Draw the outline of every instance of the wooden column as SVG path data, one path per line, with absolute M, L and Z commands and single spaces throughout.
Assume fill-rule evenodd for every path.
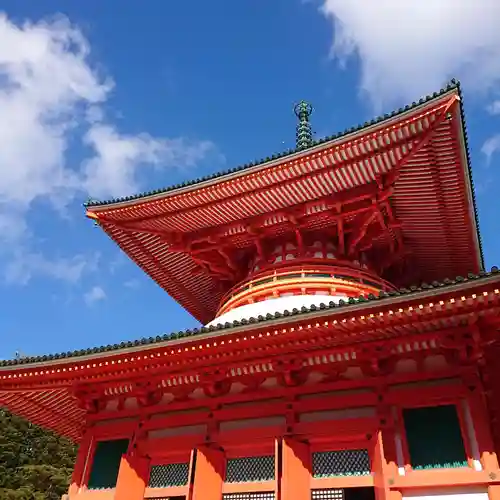
M 462 374 L 462 379 L 465 385 L 468 389 L 467 402 L 470 419 L 468 428 L 471 422 L 474 436 L 469 436 L 469 438 L 475 437 L 477 444 L 477 449 L 483 469 L 488 472 L 496 472 L 499 467 L 498 459 L 495 451 L 494 442 L 491 430 L 491 424 L 486 401 L 485 390 L 478 371 L 475 367 L 466 369 Z
M 192 494 L 192 500 L 221 500 L 222 494 L 222 489 L 225 472 L 225 458 L 223 450 L 219 448 L 214 448 L 207 446 L 202 446 L 197 449 L 196 454 L 196 461 Z
M 68 493 L 70 497 L 75 495 L 78 493 L 84 482 L 86 474 L 86 469 L 90 466 L 89 461 L 92 444 L 92 435 L 90 431 L 87 431 L 84 436 L 79 445 L 76 460 Z
M 489 485 L 488 488 L 488 494 L 489 500 L 500 500 L 500 485 Z
M 311 468 L 311 462 L 310 449 L 308 444 L 289 437 L 284 437 L 282 444 L 282 465 L 281 488 L 281 500 L 289 500 L 306 499 L 310 498 Z
M 390 500 L 390 491 L 388 485 L 388 477 L 387 479 L 388 468 L 384 452 L 384 448 L 382 431 L 378 430 L 373 438 L 372 468 L 374 475 L 374 487 L 376 500 Z
M 402 496 L 401 491 L 390 489 L 390 484 L 396 481 L 399 473 L 396 444 L 396 433 L 395 422 L 391 421 L 390 425 L 382 430 L 382 443 L 383 453 L 385 457 L 385 464 L 384 477 L 385 481 L 384 490 L 381 490 L 382 486 L 377 478 L 375 478 L 375 489 L 378 500 L 383 494 L 387 495 L 387 500 L 401 500 Z M 380 488 L 378 493 L 376 488 Z
M 114 499 L 117 500 L 143 500 L 148 481 L 149 465 L 150 460 L 148 458 L 134 454 L 122 455 L 118 476 Z
M 484 400 L 480 393 L 473 393 L 467 398 L 469 406 L 469 410 L 476 439 L 479 452 L 479 457 L 484 470 L 489 471 L 497 471 L 499 466 L 497 456 L 495 452 L 491 431 L 489 418 Z
M 396 423 L 394 419 L 393 411 L 390 405 L 384 404 L 383 400 L 384 394 L 388 393 L 385 387 L 381 393 L 380 391 L 379 398 L 380 403 L 377 408 L 377 413 L 379 420 L 379 428 L 381 433 L 380 440 L 381 440 L 380 444 L 383 453 L 385 474 L 390 478 L 395 478 L 398 474 L 398 461 L 396 443 Z M 375 444 L 376 449 L 377 444 Z

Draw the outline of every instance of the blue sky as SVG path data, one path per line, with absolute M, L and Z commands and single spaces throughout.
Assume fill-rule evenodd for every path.
M 329 135 L 405 104 L 435 90 L 454 76 L 462 80 L 486 263 L 488 267 L 499 263 L 498 196 L 500 137 L 500 5 L 476 6 L 476 2 L 465 0 L 442 0 L 430 3 L 392 0 L 380 0 L 375 8 L 366 0 L 263 0 L 168 2 L 157 0 L 120 2 L 43 0 L 3 0 L 0 23 L 0 358 L 12 357 L 17 350 L 28 355 L 65 351 L 165 333 L 195 326 L 196 322 L 125 257 L 84 215 L 82 204 L 88 197 L 105 198 L 157 188 L 245 163 L 293 146 L 295 121 L 292 104 L 303 98 L 314 104 L 313 128 L 318 136 Z

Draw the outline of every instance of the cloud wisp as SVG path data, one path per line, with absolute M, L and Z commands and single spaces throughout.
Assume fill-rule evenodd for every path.
M 84 255 L 55 260 L 30 250 L 30 240 L 35 236 L 26 219 L 36 202 L 50 203 L 56 211 L 64 208 L 76 198 L 95 197 L 113 197 L 131 194 L 140 189 L 140 177 L 145 168 L 166 168 L 191 166 L 213 150 L 213 144 L 208 141 L 195 142 L 182 138 L 151 137 L 147 134 L 131 135 L 124 134 L 106 118 L 103 105 L 108 100 L 114 85 L 112 79 L 99 73 L 92 64 L 90 45 L 80 30 L 63 17 L 49 21 L 14 23 L 5 14 L 0 14 L 0 250 L 3 260 L 8 262 L 7 273 L 10 280 L 17 276 L 21 282 L 26 282 L 33 273 L 61 279 L 63 274 L 59 271 L 66 266 L 70 275 L 77 275 L 93 266 L 82 266 Z M 68 152 L 75 141 L 81 142 L 91 154 L 76 165 L 69 165 Z
M 376 3 L 363 0 L 321 0 L 321 12 L 332 22 L 333 32 L 331 56 L 341 64 L 345 64 L 349 59 L 355 58 L 360 67 L 360 91 L 369 99 L 376 110 L 414 100 L 435 90 L 454 77 L 459 78 L 476 97 L 495 99 L 500 93 L 500 3 L 492 1 L 480 2 L 473 0 L 443 0 L 424 2 L 416 0 L 380 0 Z M 492 137 L 483 147 L 484 154 L 489 158 L 500 149 L 500 139 Z M 500 114 L 500 103 L 497 99 L 488 106 L 491 114 Z
M 84 294 L 84 302 L 89 306 L 106 299 L 107 295 L 104 289 L 100 286 L 93 286 L 89 291 Z
M 407 100 L 431 92 L 453 77 L 460 77 L 468 87 L 478 91 L 488 91 L 500 84 L 500 2 L 477 2 L 473 0 L 441 0 L 433 2 L 420 2 L 416 0 L 381 0 L 375 3 L 362 0 L 323 0 L 322 11 L 333 23 L 332 56 L 342 61 L 354 55 L 358 56 L 361 67 L 361 87 L 375 103 Z

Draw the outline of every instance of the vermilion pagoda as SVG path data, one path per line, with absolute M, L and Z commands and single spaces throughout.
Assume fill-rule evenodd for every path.
M 81 443 L 68 498 L 100 500 L 184 499 L 211 500 L 399 499 L 441 497 L 465 500 L 500 500 L 500 472 L 497 454 L 500 448 L 500 343 L 500 272 L 484 272 L 459 86 L 453 85 L 400 111 L 321 141 L 312 142 L 308 104 L 298 104 L 297 149 L 231 171 L 169 189 L 120 200 L 88 203 L 87 213 L 140 267 L 205 326 L 200 329 L 83 351 L 4 362 L 0 369 L 0 402 L 9 410 Z

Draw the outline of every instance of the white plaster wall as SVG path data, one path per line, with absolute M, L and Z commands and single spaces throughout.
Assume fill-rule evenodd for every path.
M 320 295 L 296 295 L 279 297 L 251 304 L 247 304 L 229 311 L 209 322 L 206 326 L 216 325 L 220 323 L 223 324 L 227 322 L 239 321 L 245 319 L 255 318 L 260 315 L 264 316 L 278 312 L 282 313 L 286 310 L 290 311 L 295 308 L 299 309 L 304 306 L 309 308 L 312 305 L 319 305 L 322 303 L 327 304 L 331 301 L 337 303 L 341 300 L 347 301 L 348 297 L 344 295 L 331 296 L 326 294 Z
M 403 493 L 403 499 L 416 500 L 488 500 L 488 494 L 485 488 L 472 488 L 467 488 L 432 489 L 424 489 L 412 492 Z

